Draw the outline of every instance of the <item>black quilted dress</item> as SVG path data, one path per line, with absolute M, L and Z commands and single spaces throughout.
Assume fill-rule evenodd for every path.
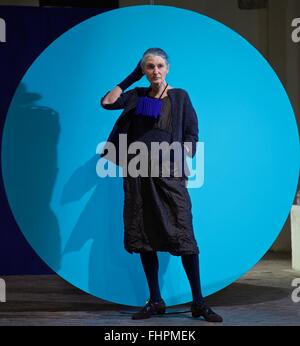
M 153 177 L 149 176 L 145 177 L 132 177 L 129 175 L 123 178 L 124 196 L 124 245 L 126 250 L 130 253 L 136 252 L 137 253 L 148 251 L 164 251 L 177 256 L 200 253 L 199 252 L 193 229 L 191 200 L 186 185 L 186 181 L 184 177 L 175 177 L 173 172 L 177 169 L 175 164 L 171 162 L 171 177 L 162 177 L 162 171 L 164 166 L 160 158 L 155 158 L 156 164 L 159 164 L 159 176 Z M 147 145 L 149 149 L 152 141 L 160 142 L 163 141 L 171 142 L 172 125 L 171 102 L 169 96 L 162 98 L 163 105 L 160 118 L 157 120 L 148 117 L 140 116 L 134 114 L 135 109 L 131 110 L 132 121 L 128 134 L 129 143 L 133 141 L 141 141 Z M 149 170 L 151 166 L 149 154 Z M 132 157 L 128 156 L 128 162 Z

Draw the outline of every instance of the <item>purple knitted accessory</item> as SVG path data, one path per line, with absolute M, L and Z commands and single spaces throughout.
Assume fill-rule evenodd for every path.
M 161 107 L 163 102 L 159 99 L 153 98 L 151 98 L 147 96 L 142 96 L 144 97 L 139 97 L 135 113 L 136 115 L 147 116 L 152 117 L 156 119 L 160 116 Z
M 161 97 L 163 94 L 168 85 L 168 83 L 159 98 L 154 98 L 146 96 L 139 97 L 135 112 L 136 115 L 146 116 L 151 118 L 158 119 L 159 118 L 162 106 L 162 102 Z

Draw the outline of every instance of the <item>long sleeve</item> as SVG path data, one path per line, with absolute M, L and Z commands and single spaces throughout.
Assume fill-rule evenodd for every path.
M 186 95 L 184 110 L 184 142 L 190 142 L 192 143 L 192 147 L 188 146 L 189 150 L 187 154 L 189 156 L 193 158 L 196 152 L 198 139 L 198 121 L 197 117 L 196 112 L 192 104 L 189 96 L 187 92 Z

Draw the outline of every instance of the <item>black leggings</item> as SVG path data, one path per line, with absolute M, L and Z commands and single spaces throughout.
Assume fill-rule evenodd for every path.
M 155 302 L 162 300 L 160 292 L 158 276 L 159 263 L 157 254 L 154 250 L 153 252 L 144 252 L 140 253 L 142 263 L 147 280 L 149 288 L 150 294 L 150 301 Z M 201 290 L 200 278 L 199 261 L 199 257 L 197 253 L 192 255 L 185 255 L 181 256 L 182 263 L 190 284 L 193 298 L 193 302 L 200 303 L 204 301 Z

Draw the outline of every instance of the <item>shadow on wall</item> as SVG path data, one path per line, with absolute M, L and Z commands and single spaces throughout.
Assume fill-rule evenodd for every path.
M 37 254 L 56 271 L 60 268 L 61 258 L 61 242 L 58 221 L 50 206 L 51 195 L 57 174 L 57 143 L 60 130 L 58 113 L 52 109 L 35 104 L 41 98 L 40 94 L 28 92 L 24 83 L 21 83 L 17 90 L 6 121 L 6 137 L 3 143 L 3 168 L 5 185 L 8 190 L 8 198 L 18 224 L 34 249 L 41 251 Z
M 61 203 L 66 204 L 78 200 L 90 190 L 94 188 L 91 196 L 72 231 L 72 233 L 63 252 L 64 255 L 74 251 L 78 251 L 90 240 L 92 240 L 89 261 L 89 278 L 88 286 L 91 293 L 97 296 L 102 296 L 106 293 L 110 296 L 122 297 L 124 301 L 138 301 L 138 304 L 143 304 L 149 293 L 139 255 L 131 255 L 124 249 L 122 240 L 124 237 L 124 225 L 122 215 L 124 204 L 123 178 L 99 178 L 96 172 L 96 165 L 100 155 L 95 155 L 83 165 L 76 170 L 70 178 L 64 187 Z M 164 277 L 170 258 L 170 254 L 166 253 L 159 253 L 159 260 L 160 268 L 159 272 L 160 286 L 163 287 L 164 281 Z M 129 290 L 132 299 L 126 299 Z
M 148 297 L 149 293 L 145 275 L 141 264 L 139 255 L 131 255 L 126 252 L 123 245 L 124 232 L 123 213 L 124 201 L 123 178 L 99 178 L 96 172 L 96 165 L 100 155 L 94 155 L 81 166 L 77 168 L 65 183 L 60 200 L 61 205 L 66 205 L 80 200 L 88 191 L 92 191 L 89 200 L 76 218 L 77 221 L 63 250 L 58 219 L 52 210 L 50 205 L 58 173 L 57 146 L 61 130 L 59 120 L 59 114 L 52 109 L 38 105 L 37 101 L 41 99 L 41 95 L 27 91 L 26 86 L 22 82 L 17 91 L 6 121 L 5 137 L 3 143 L 3 168 L 5 184 L 8 189 L 8 198 L 17 222 L 25 236 L 41 258 L 55 271 L 62 269 L 62 257 L 73 252 L 78 252 L 86 245 L 88 241 L 92 241 L 88 261 L 88 281 L 87 286 L 90 293 L 96 296 L 103 297 L 122 297 L 122 302 L 138 302 L 141 306 Z M 165 275 L 171 255 L 167 253 L 159 253 L 160 277 L 160 285 L 163 289 Z M 77 273 L 80 279 L 82 273 Z

